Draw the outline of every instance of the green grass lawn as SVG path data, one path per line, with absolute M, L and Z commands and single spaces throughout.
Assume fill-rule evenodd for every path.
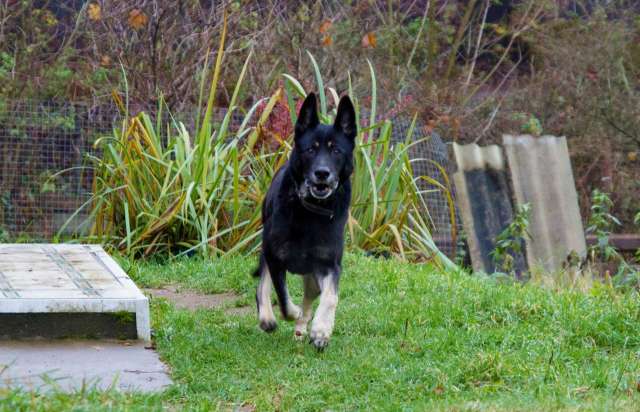
M 311 345 L 293 341 L 293 324 L 280 322 L 277 331 L 269 335 L 258 329 L 255 314 L 228 316 L 223 309 L 193 311 L 177 310 L 165 301 L 151 300 L 157 349 L 171 369 L 175 385 L 158 395 L 127 395 L 95 392 L 39 396 L 23 392 L 0 392 L 0 410 L 151 410 L 165 408 L 172 410 L 232 410 L 242 405 L 248 410 L 338 411 L 371 410 L 640 410 L 639 378 L 640 374 L 640 303 L 636 294 L 619 295 L 604 286 L 594 288 L 590 294 L 550 291 L 534 286 L 502 282 L 461 273 L 441 273 L 433 267 L 380 260 L 349 254 L 345 260 L 335 331 L 330 345 L 324 353 L 317 353 Z M 249 275 L 256 259 L 235 258 L 216 261 L 184 260 L 164 265 L 149 263 L 122 264 L 140 286 L 153 287 L 175 282 L 203 292 L 235 291 L 242 296 L 241 302 L 253 306 L 255 282 Z M 300 279 L 290 277 L 294 298 L 300 300 Z

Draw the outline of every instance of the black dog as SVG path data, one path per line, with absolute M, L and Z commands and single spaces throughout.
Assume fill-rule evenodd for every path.
M 320 302 L 311 325 L 310 342 L 320 350 L 327 346 L 333 329 L 338 296 L 338 287 L 344 243 L 344 229 L 347 219 L 351 193 L 350 176 L 353 170 L 353 153 L 357 131 L 354 107 L 348 97 L 343 97 L 338 106 L 336 119 L 333 125 L 319 124 L 315 96 L 312 92 L 306 98 L 301 108 L 295 128 L 294 148 L 288 161 L 275 175 L 262 206 L 262 219 L 263 225 L 262 250 L 259 267 L 254 275 L 261 277 L 256 296 L 260 327 L 268 333 L 276 328 L 276 322 L 271 302 L 271 286 L 275 288 L 283 317 L 287 320 L 296 320 L 295 339 L 303 339 L 307 332 L 307 324 L 311 320 L 313 300 L 320 295 Z M 291 302 L 286 283 L 286 271 L 303 275 L 304 291 L 302 310 Z

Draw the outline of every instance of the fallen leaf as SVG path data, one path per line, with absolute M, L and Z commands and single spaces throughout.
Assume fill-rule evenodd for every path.
M 333 42 L 331 36 L 324 36 L 323 40 L 322 41 L 322 45 L 326 47 L 329 46 L 331 46 Z
M 628 160 L 633 162 L 637 160 L 638 158 L 638 152 L 628 152 L 627 155 Z
M 43 17 L 44 19 L 45 24 L 49 26 L 55 26 L 58 22 L 58 21 L 54 15 L 51 12 L 47 11 L 46 11 Z
M 108 55 L 104 55 L 101 57 L 101 61 L 100 61 L 102 66 L 109 66 L 111 62 L 111 60 L 109 56 Z
M 505 26 L 500 25 L 496 25 L 494 28 L 495 32 L 499 35 L 503 35 L 507 33 L 507 30 Z
M 332 26 L 332 22 L 330 20 L 326 20 L 320 25 L 319 32 L 322 34 L 326 33 Z
M 90 20 L 97 21 L 101 20 L 101 8 L 99 4 L 95 3 L 91 3 L 88 7 L 88 16 Z
M 374 33 L 373 32 L 369 32 L 363 36 L 362 41 L 362 47 L 365 48 L 375 48 L 377 43 L 376 37 Z
M 444 393 L 444 389 L 442 385 L 437 385 L 433 390 L 433 392 L 437 395 L 442 395 Z
M 148 18 L 146 14 L 142 10 L 138 9 L 134 9 L 129 12 L 128 22 L 131 27 L 137 30 L 142 28 L 148 23 Z

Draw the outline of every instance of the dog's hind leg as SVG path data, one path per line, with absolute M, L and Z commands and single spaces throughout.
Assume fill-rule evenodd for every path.
M 285 320 L 291 321 L 299 319 L 302 316 L 302 312 L 299 307 L 292 302 L 286 283 L 286 271 L 280 268 L 270 267 L 272 281 L 277 295 L 282 315 Z
M 271 299 L 272 281 L 268 267 L 262 257 L 261 259 L 259 270 L 260 280 L 256 294 L 256 300 L 258 312 L 259 324 L 260 328 L 267 332 L 271 332 L 275 330 L 277 326 L 277 324 L 273 310 Z
M 327 346 L 334 327 L 335 316 L 338 300 L 338 287 L 340 272 L 340 268 L 337 267 L 328 273 L 318 274 L 316 277 L 320 291 L 320 302 L 312 323 L 310 334 L 310 341 L 318 350 L 322 350 Z
M 313 315 L 313 303 L 314 301 L 320 293 L 315 277 L 311 274 L 303 276 L 304 293 L 302 305 L 302 316 L 296 320 L 294 338 L 301 341 L 307 334 L 308 323 L 311 319 Z

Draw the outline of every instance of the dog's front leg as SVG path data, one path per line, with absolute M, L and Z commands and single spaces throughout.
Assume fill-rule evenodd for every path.
M 339 267 L 327 273 L 316 275 L 316 279 L 320 290 L 320 302 L 312 323 L 310 335 L 310 341 L 318 350 L 322 350 L 327 346 L 334 327 L 335 313 L 338 301 L 338 285 L 340 273 Z
M 271 275 L 266 264 L 261 268 L 260 281 L 257 289 L 256 298 L 260 328 L 267 332 L 271 332 L 275 330 L 277 326 L 277 323 L 274 314 L 271 300 L 272 282 Z
M 303 294 L 302 310 L 303 314 L 300 318 L 296 320 L 294 338 L 301 341 L 307 334 L 307 326 L 313 315 L 313 302 L 318 296 L 320 292 L 315 276 L 311 274 L 303 275 L 304 295 Z

